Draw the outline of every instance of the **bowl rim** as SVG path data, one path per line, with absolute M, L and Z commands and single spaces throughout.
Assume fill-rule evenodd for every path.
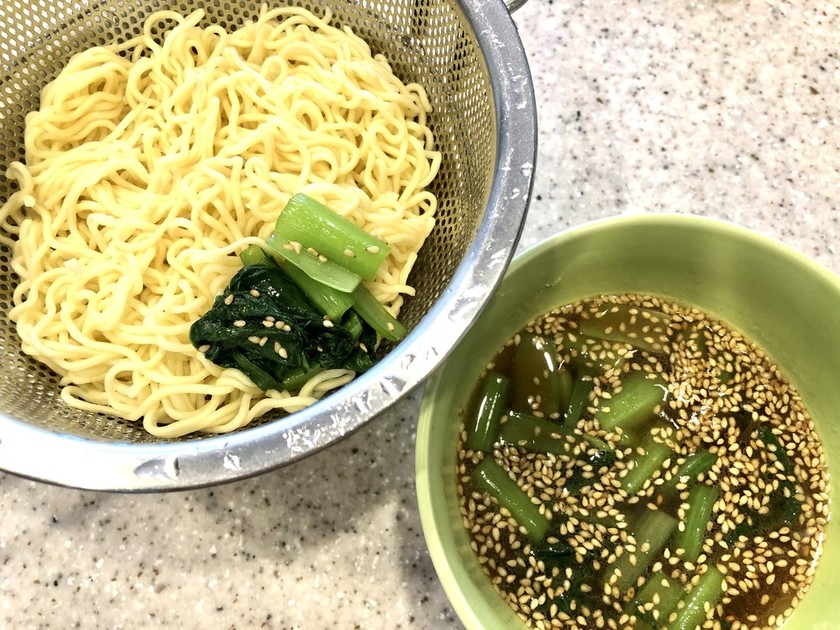
M 449 554 L 457 555 L 456 551 L 449 549 L 443 535 L 447 528 L 438 521 L 444 519 L 435 512 L 433 493 L 431 451 L 432 444 L 431 421 L 437 390 L 446 380 L 446 361 L 426 380 L 417 427 L 415 446 L 415 488 L 422 529 L 433 565 L 446 595 L 459 618 L 468 630 L 480 630 L 484 627 L 482 619 L 471 602 L 483 598 L 478 588 L 466 578 L 466 570 L 462 564 L 449 562 Z M 694 227 L 718 232 L 732 239 L 760 247 L 798 267 L 804 268 L 817 279 L 831 287 L 840 301 L 840 277 L 802 252 L 772 236 L 722 218 L 681 213 L 652 212 L 618 215 L 597 219 L 560 231 L 526 248 L 513 259 L 499 289 L 504 289 L 505 280 L 536 258 L 568 241 L 584 238 L 589 234 L 607 228 L 613 229 L 635 226 L 660 228 L 675 226 L 679 228 Z M 499 602 L 506 608 L 506 603 L 499 597 Z

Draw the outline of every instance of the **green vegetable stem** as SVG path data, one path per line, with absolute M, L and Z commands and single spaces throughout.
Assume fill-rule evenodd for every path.
M 621 481 L 623 489 L 630 495 L 638 493 L 647 481 L 653 477 L 655 473 L 661 469 L 666 460 L 673 456 L 673 451 L 666 445 L 656 441 L 652 437 L 648 437 L 643 444 L 631 456 L 627 461 L 627 471 Z
M 490 372 L 484 379 L 479 397 L 467 429 L 466 447 L 474 451 L 487 452 L 491 450 L 495 441 L 500 419 L 506 410 L 509 388 L 509 380 L 506 376 Z
M 327 207 L 304 194 L 298 193 L 291 198 L 278 217 L 275 227 L 275 234 L 279 240 L 284 239 L 293 243 L 299 243 L 304 250 L 313 250 L 338 265 L 366 280 L 372 280 L 384 260 L 390 252 L 390 247 L 382 240 L 366 232 L 348 220 Z
M 708 616 L 709 612 L 717 603 L 724 590 L 724 576 L 716 567 L 711 566 L 701 575 L 699 580 L 682 601 L 682 606 L 677 608 L 676 616 L 667 627 L 668 630 L 694 630 L 701 625 Z
M 558 454 L 566 454 L 570 453 L 575 443 L 583 437 L 576 434 L 570 429 L 550 420 L 524 413 L 511 411 L 507 414 L 509 418 L 502 425 L 499 436 L 502 442 L 531 451 Z
M 352 294 L 341 291 L 314 280 L 299 268 L 290 264 L 284 267 L 284 271 L 322 312 L 333 321 L 340 321 L 346 312 L 354 306 L 355 301 Z
M 694 563 L 700 555 L 707 528 L 718 493 L 716 489 L 706 484 L 697 484 L 691 489 L 688 500 L 688 506 L 683 520 L 674 535 L 674 549 L 684 549 L 683 559 Z
M 661 510 L 647 509 L 631 527 L 636 541 L 636 551 L 631 553 L 624 553 L 606 570 L 605 577 L 608 583 L 612 580 L 615 587 L 624 592 L 635 585 L 638 578 L 643 575 L 654 558 L 668 540 L 677 525 L 677 519 Z
M 542 540 L 545 536 L 550 524 L 548 518 L 544 516 L 526 494 L 491 457 L 486 457 L 473 469 L 472 477 L 477 489 L 492 496 L 504 507 L 509 511 L 518 524 L 526 530 L 531 540 L 535 542 Z
M 571 376 L 569 372 L 558 365 L 554 343 L 548 343 L 541 337 L 532 333 L 522 332 L 514 351 L 511 405 L 513 409 L 525 411 L 542 411 L 546 416 L 557 415 L 566 408 L 571 385 Z
M 591 372 L 580 369 L 577 374 L 572 385 L 571 391 L 569 395 L 569 401 L 563 416 L 563 425 L 569 427 L 574 427 L 579 421 L 581 416 L 589 401 L 590 394 L 594 388 L 594 381 Z
M 332 321 L 340 321 L 343 316 L 354 304 L 354 300 L 350 294 L 337 290 L 318 281 L 314 280 L 299 268 L 292 264 L 288 264 L 283 267 L 284 273 L 300 288 L 320 311 Z M 239 255 L 245 265 L 267 265 L 275 262 L 263 249 L 255 245 L 251 245 Z
M 620 427 L 626 431 L 646 420 L 653 414 L 656 407 L 664 400 L 667 390 L 661 382 L 655 379 L 648 378 L 645 373 L 640 371 L 631 373 L 623 380 L 621 389 L 613 394 L 611 398 L 601 402 L 602 406 L 595 412 L 595 418 L 603 429 L 610 431 Z
M 699 449 L 687 457 L 679 467 L 674 475 L 659 487 L 659 492 L 666 501 L 676 494 L 678 485 L 683 484 L 690 486 L 700 474 L 708 471 L 716 463 L 717 459 L 716 455 L 704 449 Z
M 637 621 L 633 628 L 648 627 L 655 628 L 661 626 L 668 618 L 670 614 L 685 595 L 684 588 L 661 571 L 657 571 L 650 576 L 629 603 L 625 610 L 628 615 L 636 615 Z
M 377 300 L 364 285 L 360 284 L 352 293 L 354 303 L 353 307 L 360 317 L 378 332 L 381 336 L 390 341 L 400 341 L 407 333 L 406 328 L 386 310 L 384 306 Z
M 342 292 L 349 293 L 361 284 L 361 277 L 336 264 L 325 258 L 321 258 L 301 247 L 299 243 L 294 243 L 273 233 L 266 241 L 266 245 L 274 255 L 278 256 L 291 265 L 296 267 L 314 280 L 326 286 Z

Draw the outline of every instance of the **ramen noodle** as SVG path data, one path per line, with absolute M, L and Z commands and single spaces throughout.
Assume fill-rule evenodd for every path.
M 189 326 L 207 311 L 241 265 L 236 253 L 268 237 L 282 208 L 294 193 L 307 193 L 390 245 L 391 252 L 367 288 L 396 317 L 405 296 L 414 293 L 407 280 L 420 248 L 435 223 L 436 197 L 427 189 L 441 162 L 426 120 L 431 107 L 423 87 L 398 80 L 385 59 L 349 30 L 299 8 L 263 9 L 258 19 L 229 34 L 217 26 L 199 27 L 203 13 L 156 12 L 145 23 L 142 35 L 119 45 L 95 47 L 74 56 L 58 77 L 42 90 L 40 109 L 26 117 L 25 163 L 11 163 L 6 174 L 20 185 L 0 212 L 3 243 L 13 249 L 12 268 L 19 277 L 11 311 L 24 351 L 59 373 L 62 399 L 72 407 L 142 422 L 147 431 L 161 437 L 174 437 L 197 431 L 221 434 L 241 427 L 270 410 L 296 411 L 354 377 L 348 370 L 328 370 L 309 380 L 300 391 L 261 391 L 237 370 L 220 368 L 204 358 L 189 342 Z

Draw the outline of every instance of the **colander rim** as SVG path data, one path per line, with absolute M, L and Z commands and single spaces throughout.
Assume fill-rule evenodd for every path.
M 31 425 L 0 412 L 0 469 L 20 476 L 57 485 L 96 490 L 127 492 L 169 491 L 208 486 L 254 476 L 291 463 L 324 449 L 362 426 L 420 385 L 441 363 L 474 322 L 504 274 L 517 246 L 530 201 L 537 150 L 537 115 L 533 83 L 525 51 L 510 14 L 501 0 L 489 2 L 455 1 L 478 42 L 487 69 L 495 112 L 497 152 L 485 215 L 469 249 L 439 299 L 408 336 L 369 371 L 308 408 L 278 420 L 224 435 L 157 443 L 108 442 L 62 433 Z

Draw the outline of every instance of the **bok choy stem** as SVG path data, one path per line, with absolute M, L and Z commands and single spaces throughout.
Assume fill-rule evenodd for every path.
M 655 408 L 664 400 L 667 390 L 660 381 L 648 378 L 643 372 L 633 372 L 624 379 L 620 390 L 612 394 L 611 398 L 604 400 L 600 408 L 595 412 L 595 417 L 602 429 L 611 431 L 619 427 L 626 431 L 637 425 L 653 415 Z
M 705 484 L 698 484 L 691 488 L 688 500 L 688 506 L 683 520 L 674 535 L 674 549 L 684 549 L 682 559 L 694 563 L 700 554 L 713 507 L 718 495 L 717 489 Z
M 638 578 L 644 574 L 654 557 L 666 543 L 677 525 L 677 519 L 661 510 L 648 509 L 634 524 L 630 526 L 636 540 L 636 551 L 622 554 L 606 571 L 605 576 L 608 581 L 614 579 L 614 585 L 622 593 L 635 585 Z
M 673 455 L 673 451 L 666 445 L 658 442 L 650 436 L 640 448 L 641 453 L 635 452 L 628 461 L 628 470 L 622 479 L 622 488 L 630 495 L 638 493 L 644 486 L 645 482 L 652 478 L 655 473 L 661 469 L 665 461 Z M 633 467 L 629 465 L 632 461 Z
M 486 457 L 473 469 L 472 477 L 477 489 L 494 497 L 499 503 L 509 511 L 518 524 L 526 530 L 532 541 L 536 542 L 542 540 L 545 536 L 549 527 L 549 521 L 527 495 L 491 457 Z
M 400 341 L 407 333 L 406 327 L 390 314 L 385 308 L 370 292 L 364 285 L 360 284 L 353 290 L 352 295 L 354 302 L 354 310 L 372 327 L 383 337 L 391 341 Z
M 724 590 L 724 576 L 717 567 L 711 566 L 701 575 L 699 580 L 682 601 L 683 606 L 677 608 L 676 616 L 667 627 L 668 630 L 693 630 L 701 625 L 708 616 L 710 610 L 716 605 Z
M 348 293 L 352 292 L 361 282 L 361 277 L 336 264 L 325 258 L 323 260 L 309 252 L 298 243 L 273 234 L 266 241 L 266 245 L 272 253 L 298 268 L 311 278 L 331 288 Z
M 384 260 L 390 252 L 390 247 L 382 240 L 368 233 L 331 209 L 301 192 L 292 196 L 280 214 L 275 225 L 275 235 L 280 238 L 299 243 L 306 250 L 312 249 L 336 264 L 366 280 L 372 280 Z
M 474 451 L 487 452 L 491 450 L 495 441 L 500 419 L 506 410 L 510 381 L 506 376 L 495 373 L 489 373 L 484 379 L 478 401 L 471 420 L 467 427 L 466 447 Z

